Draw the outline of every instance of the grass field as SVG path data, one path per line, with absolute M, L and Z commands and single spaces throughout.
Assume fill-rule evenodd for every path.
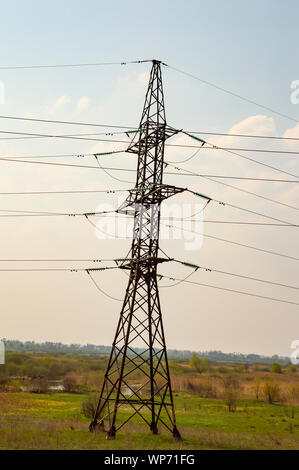
M 183 438 L 182 442 L 175 442 L 171 436 L 161 429 L 161 434 L 154 436 L 150 434 L 144 425 L 137 420 L 129 423 L 118 433 L 116 439 L 112 441 L 106 440 L 105 434 L 88 432 L 89 420 L 81 414 L 81 404 L 87 395 L 75 393 L 36 394 L 20 392 L 16 393 L 0 393 L 0 449 L 166 449 L 299 449 L 299 406 L 293 407 L 283 404 L 275 404 L 271 405 L 259 400 L 249 399 L 240 399 L 235 412 L 228 412 L 225 401 L 220 399 L 206 399 L 186 393 L 175 393 L 178 426 Z M 127 412 L 125 407 L 119 410 L 119 419 L 126 418 Z
M 174 441 L 171 434 L 160 424 L 159 435 L 152 435 L 138 415 L 118 432 L 115 440 L 106 440 L 106 433 L 91 433 L 87 430 L 92 417 L 86 418 L 82 412 L 82 403 L 96 392 L 97 397 L 102 383 L 107 361 L 107 356 L 67 354 L 8 352 L 6 356 L 6 364 L 0 367 L 0 449 L 173 449 L 299 449 L 299 368 L 286 364 L 243 364 L 223 362 L 206 362 L 196 357 L 189 361 L 181 359 L 170 361 L 170 366 L 178 427 L 183 438 L 181 442 Z M 133 411 L 123 404 L 118 411 L 116 424 L 124 422 Z M 136 370 L 132 375 L 132 384 L 142 384 L 144 379 Z M 60 384 L 60 389 L 52 388 L 53 382 Z M 145 388 L 143 393 L 148 397 L 149 391 Z

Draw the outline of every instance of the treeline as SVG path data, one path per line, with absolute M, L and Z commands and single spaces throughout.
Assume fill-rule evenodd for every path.
M 6 353 L 5 364 L 0 365 L 0 377 L 46 377 L 49 379 L 55 379 L 63 376 L 71 372 L 75 372 L 83 374 L 91 371 L 104 373 L 104 369 L 106 364 L 106 358 L 99 358 L 75 355 L 63 356 L 46 354 L 40 355 L 34 353 L 24 352 L 15 352 L 9 351 Z
M 39 353 L 47 353 L 53 355 L 57 354 L 61 355 L 66 354 L 95 355 L 108 355 L 111 350 L 110 346 L 87 344 L 86 345 L 74 344 L 67 345 L 59 342 L 49 342 L 37 343 L 33 341 L 28 341 L 24 342 L 17 340 L 8 340 L 4 339 L 6 351 L 10 352 Z M 265 356 L 254 354 L 228 353 L 224 353 L 221 351 L 209 351 L 195 352 L 197 351 L 169 349 L 168 352 L 168 357 L 173 359 L 180 360 L 180 359 L 189 360 L 194 353 L 198 354 L 201 358 L 206 358 L 211 361 L 220 362 L 245 363 L 254 363 L 271 364 L 275 362 L 282 364 L 289 364 L 291 360 L 287 357 L 282 357 L 277 355 L 269 356 Z M 142 352 L 142 349 L 136 348 L 136 352 Z

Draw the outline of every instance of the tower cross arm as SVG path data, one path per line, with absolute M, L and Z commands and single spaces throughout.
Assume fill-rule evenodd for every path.
M 181 193 L 187 190 L 187 188 L 182 188 L 171 185 L 163 184 L 155 185 L 146 188 L 135 188 L 129 191 L 129 195 L 122 205 L 118 208 L 116 212 L 128 215 L 134 216 L 135 210 L 141 205 L 146 208 L 153 204 L 160 204 L 164 200 L 169 198 L 179 193 Z

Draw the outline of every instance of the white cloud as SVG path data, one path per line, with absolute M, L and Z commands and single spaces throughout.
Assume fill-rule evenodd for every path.
M 85 97 L 81 97 L 77 102 L 76 107 L 76 112 L 79 113 L 85 109 L 89 106 L 90 100 L 87 96 L 83 96 Z
M 283 135 L 283 137 L 292 138 L 299 138 L 299 124 L 295 125 L 297 126 L 287 129 Z
M 69 103 L 70 103 L 71 100 L 69 96 L 65 95 L 61 95 L 56 101 L 54 107 L 56 109 L 60 109 L 62 108 Z
M 243 120 L 232 126 L 229 132 L 231 134 L 243 134 L 252 135 L 256 134 L 263 135 L 273 135 L 275 132 L 275 123 L 274 119 L 265 115 L 253 115 Z

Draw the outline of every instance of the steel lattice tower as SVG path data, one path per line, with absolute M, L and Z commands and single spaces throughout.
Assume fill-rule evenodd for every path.
M 103 429 L 105 420 L 109 423 L 107 438 L 114 438 L 117 431 L 134 416 L 138 415 L 150 428 L 153 434 L 158 434 L 158 424 L 163 424 L 177 440 L 181 438 L 176 423 L 173 399 L 162 318 L 157 281 L 157 264 L 170 260 L 159 256 L 160 205 L 163 200 L 184 190 L 163 183 L 164 151 L 165 140 L 178 132 L 166 124 L 160 61 L 154 59 L 140 125 L 127 151 L 138 154 L 137 176 L 135 188 L 131 190 L 127 199 L 117 211 L 134 216 L 133 240 L 129 256 L 121 262 L 120 268 L 129 271 L 129 279 L 121 312 L 96 412 L 90 427 L 91 432 L 99 426 Z M 117 412 L 120 405 L 129 406 L 132 414 L 120 423 L 116 422 Z

